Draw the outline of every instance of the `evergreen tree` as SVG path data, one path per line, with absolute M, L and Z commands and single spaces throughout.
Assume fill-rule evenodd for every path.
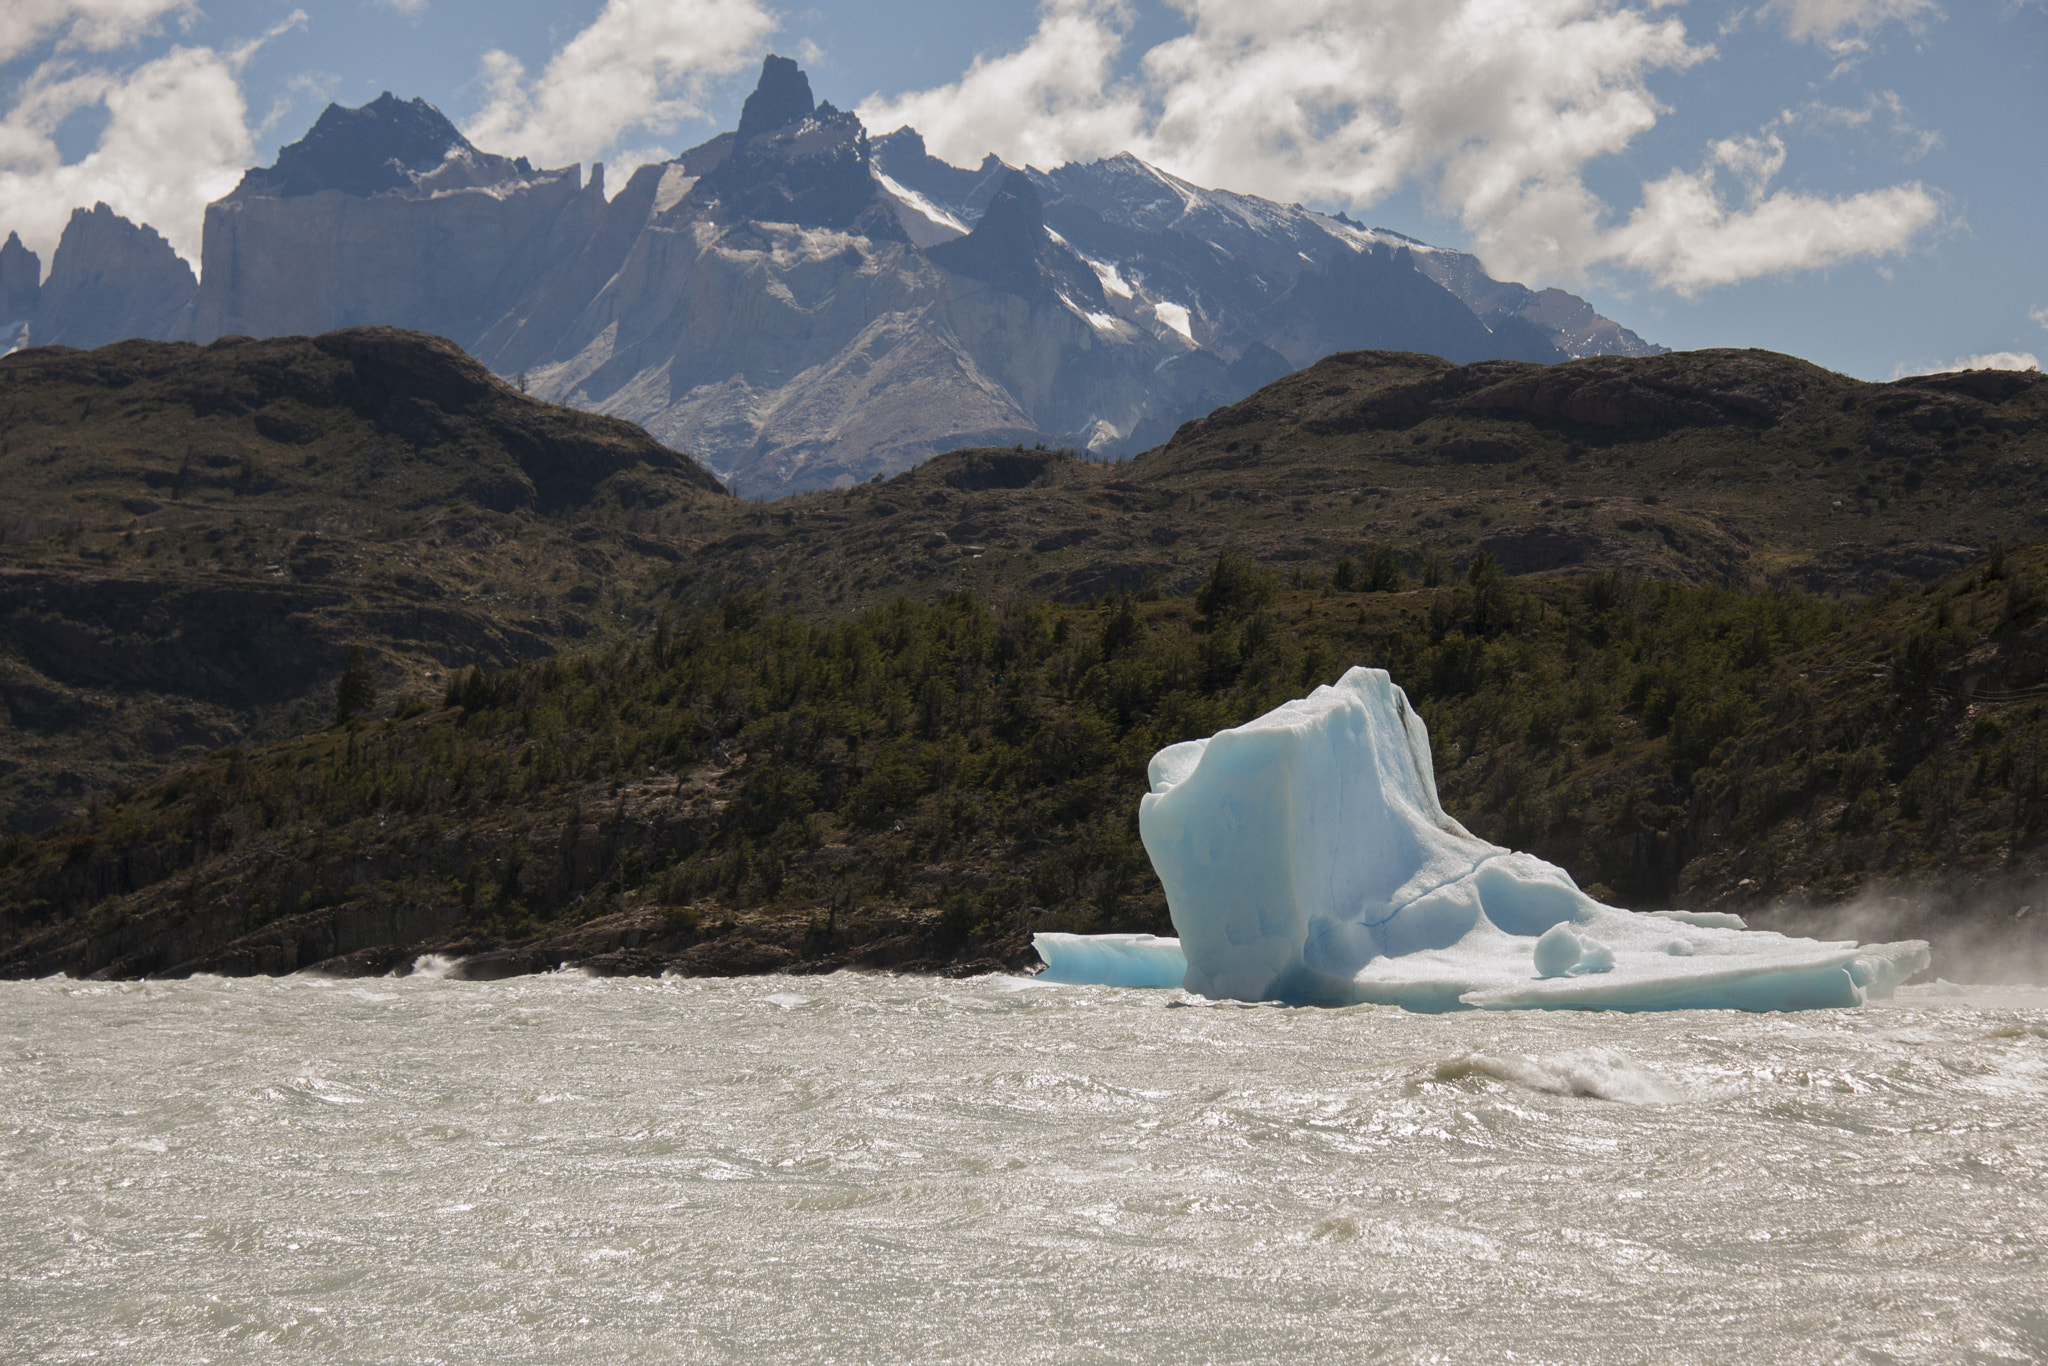
M 359 645 L 351 645 L 336 690 L 335 724 L 340 725 L 368 711 L 376 702 L 377 690 L 372 670 L 365 652 Z
M 1361 581 L 1363 589 L 1370 592 L 1399 592 L 1406 586 L 1399 553 L 1393 547 L 1383 544 L 1374 546 L 1369 553 Z

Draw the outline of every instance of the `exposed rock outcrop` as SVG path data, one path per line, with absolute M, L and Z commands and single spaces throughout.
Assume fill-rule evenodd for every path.
M 54 254 L 49 278 L 42 287 L 29 338 L 37 345 L 64 345 L 88 349 L 131 337 L 163 338 L 177 333 L 198 286 L 191 268 L 151 226 L 134 224 L 101 202 L 91 210 L 75 209 Z
M 36 314 L 41 288 L 40 256 L 26 248 L 16 233 L 10 231 L 5 242 L 0 245 L 0 327 L 31 321 Z

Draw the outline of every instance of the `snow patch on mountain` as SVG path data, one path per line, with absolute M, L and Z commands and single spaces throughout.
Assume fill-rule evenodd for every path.
M 1154 302 L 1152 306 L 1154 314 L 1163 324 L 1179 334 L 1191 344 L 1197 343 L 1190 324 L 1190 312 L 1185 306 L 1161 300 Z

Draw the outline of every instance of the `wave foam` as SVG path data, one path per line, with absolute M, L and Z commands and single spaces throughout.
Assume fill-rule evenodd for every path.
M 1437 1063 L 1435 1080 L 1449 1082 L 1475 1077 L 1490 1078 L 1548 1094 L 1596 1098 L 1630 1104 L 1666 1104 L 1681 1098 L 1665 1081 L 1615 1050 L 1597 1047 L 1538 1058 L 1532 1054 L 1517 1058 L 1475 1052 L 1461 1053 Z

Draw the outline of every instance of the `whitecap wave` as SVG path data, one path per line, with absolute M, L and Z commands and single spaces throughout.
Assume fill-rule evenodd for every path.
M 1478 1052 L 1459 1053 L 1436 1064 L 1435 1080 L 1447 1082 L 1476 1077 L 1494 1079 L 1549 1094 L 1595 1098 L 1631 1104 L 1666 1104 L 1682 1098 L 1667 1082 L 1614 1049 L 1595 1047 L 1542 1057 L 1527 1055 L 1517 1058 Z

